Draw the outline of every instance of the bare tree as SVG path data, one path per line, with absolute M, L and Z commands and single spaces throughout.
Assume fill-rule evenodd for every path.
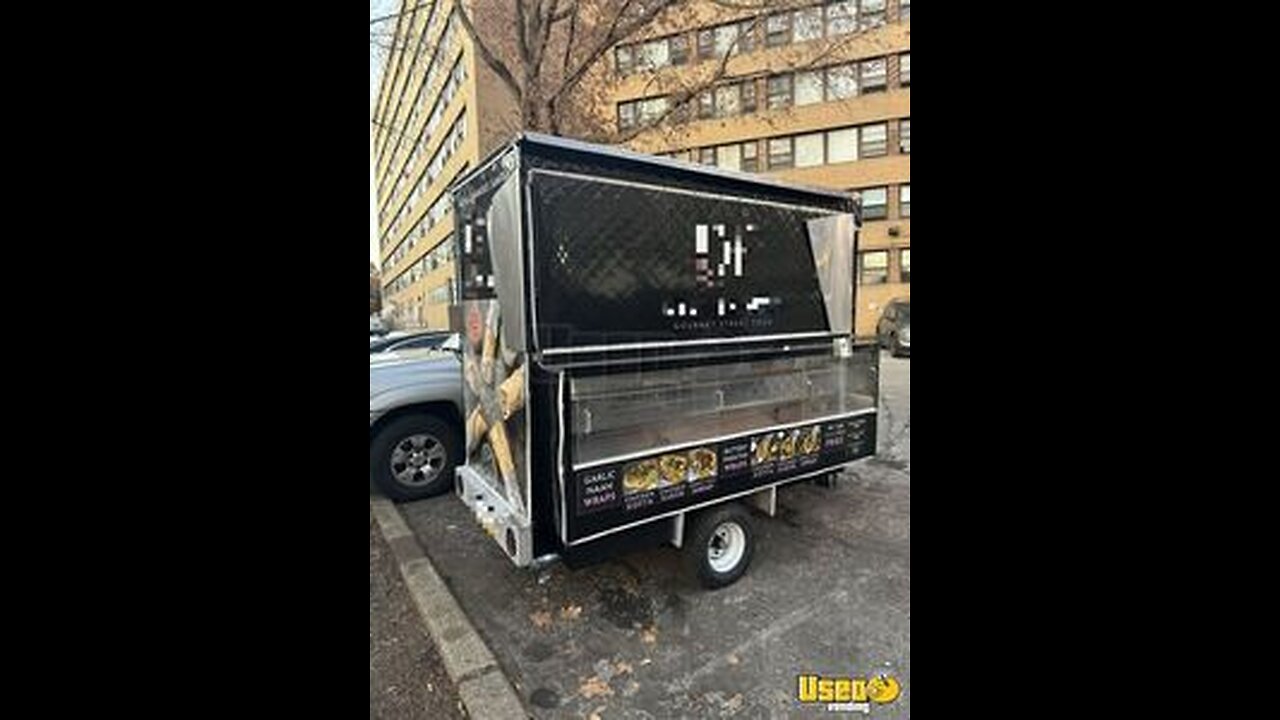
M 453 0 L 454 7 L 480 58 L 509 91 L 519 110 L 520 128 L 620 143 L 683 118 L 698 96 L 727 78 L 744 33 L 762 36 L 767 16 L 815 5 L 814 0 L 476 0 L 469 3 Z M 649 72 L 645 94 L 665 94 L 670 98 L 665 112 L 641 126 L 621 132 L 600 127 L 599 108 L 610 106 L 610 52 L 621 43 L 688 29 L 682 18 L 708 5 L 716 6 L 717 22 L 740 22 L 742 30 L 728 47 L 719 49 L 711 61 L 696 63 L 678 73 Z M 812 42 L 804 54 L 777 60 L 768 72 L 788 72 L 819 65 L 867 34 L 861 30 Z
M 508 131 L 533 130 L 603 142 L 627 142 L 642 135 L 676 131 L 690 118 L 700 95 L 733 78 L 743 32 L 709 59 L 702 55 L 679 72 L 645 71 L 644 96 L 664 96 L 669 99 L 663 112 L 623 131 L 616 128 L 612 93 L 616 80 L 610 55 L 617 46 L 677 32 L 690 32 L 688 17 L 709 18 L 708 24 L 738 22 L 761 43 L 768 16 L 816 5 L 815 0 L 421 0 L 411 1 L 399 12 L 379 20 L 384 26 L 440 2 L 455 14 L 483 66 L 509 94 L 515 108 Z M 866 26 L 858 30 L 807 42 L 803 52 L 775 53 L 768 67 L 755 74 L 775 74 L 812 68 L 840 54 L 844 48 L 867 37 Z M 407 47 L 422 42 L 410 30 L 421 23 L 398 24 L 392 35 L 403 39 L 386 43 L 386 47 L 401 54 L 401 63 L 424 54 L 423 49 Z M 372 120 L 395 135 L 408 131 L 399 127 L 394 109 Z M 785 121 L 789 111 L 767 113 L 773 122 Z

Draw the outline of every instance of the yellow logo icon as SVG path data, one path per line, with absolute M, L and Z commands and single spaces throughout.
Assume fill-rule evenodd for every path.
M 883 704 L 895 700 L 900 693 L 900 685 L 895 678 L 883 674 L 872 678 L 867 681 L 866 694 L 872 701 Z

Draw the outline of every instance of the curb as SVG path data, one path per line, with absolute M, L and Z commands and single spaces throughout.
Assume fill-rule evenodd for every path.
M 398 567 L 418 611 L 439 652 L 448 675 L 454 682 L 467 713 L 471 718 L 525 720 L 530 717 L 512 686 L 497 663 L 496 659 L 441 578 L 393 503 L 382 497 L 370 496 L 370 506 L 382 535 L 392 550 Z

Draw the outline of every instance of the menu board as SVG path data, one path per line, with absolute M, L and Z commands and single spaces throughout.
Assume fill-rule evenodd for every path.
M 574 510 L 570 515 L 570 540 L 650 517 L 805 474 L 815 473 L 874 453 L 875 413 L 868 413 L 846 418 L 768 431 L 579 470 L 573 474 L 568 488 Z

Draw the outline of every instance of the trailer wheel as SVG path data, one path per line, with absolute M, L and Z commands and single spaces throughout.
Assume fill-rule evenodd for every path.
M 694 519 L 692 530 L 684 544 L 687 562 L 699 582 L 708 589 L 716 589 L 733 583 L 744 574 L 752 558 L 754 549 L 754 530 L 749 511 L 735 503 L 708 510 Z

